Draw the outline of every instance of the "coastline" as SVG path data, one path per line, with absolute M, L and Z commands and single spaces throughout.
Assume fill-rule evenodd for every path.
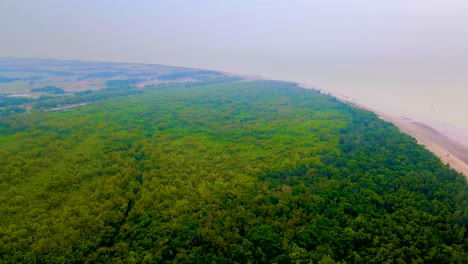
M 375 113 L 382 119 L 393 124 L 398 127 L 400 131 L 415 138 L 418 143 L 439 157 L 444 164 L 448 164 L 450 167 L 463 174 L 468 178 L 468 143 L 468 136 L 462 135 L 446 125 L 442 125 L 415 117 L 408 117 L 408 115 L 392 113 L 392 111 L 382 109 L 378 109 L 363 104 L 356 99 L 335 93 L 331 91 L 318 88 L 302 83 L 297 83 L 300 87 L 308 89 L 315 89 L 322 93 L 331 95 L 341 101 Z

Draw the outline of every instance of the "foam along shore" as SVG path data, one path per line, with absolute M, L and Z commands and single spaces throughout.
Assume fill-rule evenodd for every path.
M 392 113 L 391 111 L 370 107 L 361 103 L 356 99 L 334 93 L 330 91 L 321 89 L 304 84 L 297 84 L 302 87 L 309 89 L 316 89 L 323 93 L 331 95 L 339 100 L 353 105 L 360 108 L 376 113 L 380 118 L 397 126 L 403 132 L 414 137 L 418 142 L 441 159 L 446 164 L 452 168 L 468 177 L 468 136 L 461 134 L 453 128 L 451 128 L 446 125 L 441 125 L 421 118 L 409 117 L 406 115 Z

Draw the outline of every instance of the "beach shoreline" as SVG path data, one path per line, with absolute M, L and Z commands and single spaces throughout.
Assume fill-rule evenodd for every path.
M 331 91 L 318 88 L 302 83 L 297 83 L 300 87 L 308 89 L 314 89 L 334 97 L 341 101 L 355 106 L 362 109 L 375 113 L 382 119 L 393 124 L 398 127 L 400 131 L 415 138 L 418 143 L 439 157 L 444 164 L 448 164 L 450 167 L 463 174 L 468 178 L 468 143 L 468 136 L 462 135 L 447 125 L 441 125 L 424 119 L 390 111 L 387 109 L 377 109 L 364 104 L 353 98 L 335 93 Z

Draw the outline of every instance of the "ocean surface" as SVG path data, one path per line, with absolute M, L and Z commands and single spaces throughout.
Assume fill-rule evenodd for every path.
M 468 88 L 463 89 L 460 87 L 449 86 L 441 88 L 433 88 L 428 84 L 421 84 L 408 87 L 398 87 L 386 85 L 360 86 L 331 84 L 324 87 L 317 87 L 338 95 L 346 97 L 352 101 L 386 113 L 397 116 L 407 117 L 413 120 L 417 120 L 429 125 L 444 134 L 460 143 L 468 146 Z

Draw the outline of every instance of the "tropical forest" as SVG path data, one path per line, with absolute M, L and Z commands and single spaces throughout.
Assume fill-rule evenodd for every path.
M 196 81 L 168 82 L 136 88 L 132 79 L 107 82 L 107 89 L 80 92 L 65 96 L 59 87 L 40 87 L 34 91 L 53 93 L 39 98 L 1 98 L 0 125 L 0 263 L 275 263 L 279 264 L 328 263 L 468 263 L 468 179 L 445 164 L 412 137 L 400 132 L 396 126 L 382 120 L 375 114 L 355 107 L 312 89 L 304 89 L 293 83 L 261 80 L 251 81 L 234 78 L 206 79 Z M 180 78 L 180 73 L 167 78 Z

